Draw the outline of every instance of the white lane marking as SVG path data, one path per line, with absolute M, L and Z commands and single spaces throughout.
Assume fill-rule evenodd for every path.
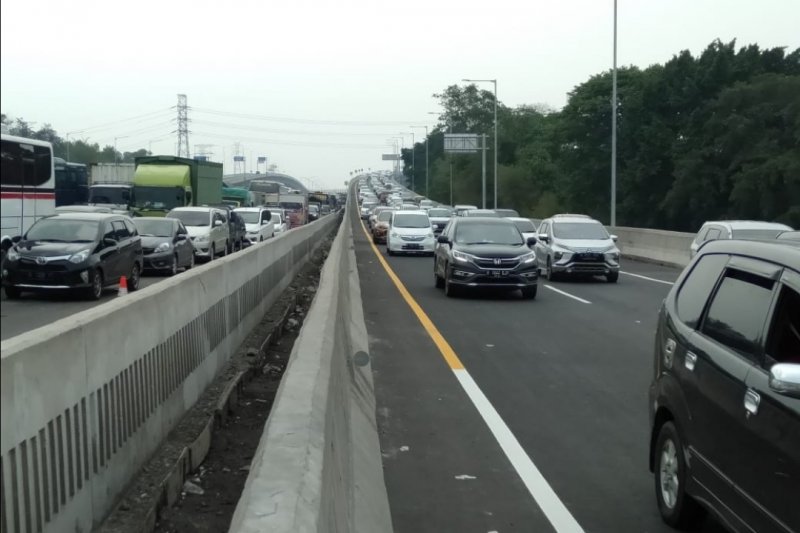
M 456 480 L 473 480 L 477 479 L 477 477 L 465 474 L 461 475 L 458 475 L 454 476 Z
M 626 275 L 643 279 L 659 283 L 670 285 L 674 285 L 674 282 L 667 281 L 654 278 L 642 275 L 632 273 L 623 271 L 620 271 L 621 273 Z
M 580 533 L 584 531 L 563 503 L 516 439 L 511 431 L 472 378 L 466 369 L 453 369 L 454 373 L 506 455 L 532 496 L 544 513 L 557 533 Z
M 554 291 L 568 297 L 576 300 L 585 304 L 591 304 L 591 302 L 582 298 L 576 296 L 556 288 L 551 286 L 552 285 L 544 285 L 544 287 Z

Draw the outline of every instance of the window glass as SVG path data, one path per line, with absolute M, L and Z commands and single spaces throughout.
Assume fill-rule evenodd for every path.
M 132 221 L 128 220 L 124 220 L 123 222 L 125 225 L 128 231 L 131 236 L 135 236 L 138 235 L 138 231 L 136 227 Z
M 767 354 L 768 358 L 768 367 L 775 362 L 800 364 L 800 293 L 787 286 L 783 286 L 781 290 L 769 335 Z
M 697 327 L 707 300 L 714 288 L 718 279 L 728 260 L 728 255 L 710 254 L 701 257 L 681 286 L 676 299 L 678 318 L 688 326 L 693 328 Z
M 114 220 L 112 224 L 119 240 L 122 240 L 130 238 L 130 232 L 122 221 L 118 221 Z
M 543 223 L 542 223 L 538 231 L 543 234 L 548 235 L 549 235 L 549 223 L 545 222 Z
M 107 222 L 106 221 L 104 228 L 104 234 L 103 238 L 106 239 L 110 239 L 115 241 L 119 240 L 117 238 L 116 232 L 111 223 Z
M 53 160 L 51 150 L 47 147 L 37 146 L 3 139 L 0 150 L 0 161 L 2 165 L 0 176 L 4 185 L 43 186 L 50 179 L 53 168 Z
M 705 240 L 715 240 L 719 239 L 721 233 L 719 228 L 710 228 L 707 233 L 704 239 Z
M 738 270 L 728 269 L 710 305 L 706 318 L 703 323 L 702 333 L 733 349 L 752 360 L 757 361 L 762 333 L 767 314 L 771 304 L 774 281 Z

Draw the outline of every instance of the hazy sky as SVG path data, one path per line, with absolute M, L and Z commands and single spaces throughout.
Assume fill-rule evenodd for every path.
M 257 156 L 267 156 L 280 170 L 320 186 L 340 186 L 354 168 L 390 168 L 379 156 L 392 151 L 391 138 L 403 136 L 406 147 L 411 143 L 411 125 L 435 125 L 437 117 L 427 114 L 440 109 L 432 95 L 465 78 L 498 78 L 499 101 L 508 106 L 541 103 L 562 107 L 571 88 L 612 65 L 613 0 L 439 0 L 388 2 L 378 0 L 194 1 L 170 0 L 107 1 L 3 0 L 0 4 L 0 105 L 2 112 L 34 123 L 34 128 L 48 122 L 63 136 L 86 139 L 103 145 L 116 143 L 120 152 L 150 147 L 156 153 L 176 153 L 176 94 L 186 93 L 190 110 L 190 148 L 194 154 L 203 143 L 218 162 L 225 158 L 226 172 L 233 171 L 232 158 L 237 140 L 251 170 Z M 715 38 L 768 47 L 800 47 L 800 0 L 618 0 L 618 64 L 643 66 L 663 62 L 684 48 L 697 54 Z M 414 129 L 418 140 L 425 130 Z

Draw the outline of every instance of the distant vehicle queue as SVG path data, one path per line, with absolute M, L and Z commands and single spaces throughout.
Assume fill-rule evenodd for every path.
M 172 156 L 151 156 L 136 158 L 130 181 L 89 184 L 85 165 L 71 164 L 54 156 L 51 143 L 2 134 L 2 147 L 2 285 L 8 298 L 19 298 L 22 292 L 74 290 L 94 299 L 100 298 L 104 287 L 126 279 L 129 290 L 137 290 L 141 272 L 150 271 L 174 275 L 180 270 L 192 268 L 199 259 L 211 260 L 261 242 L 338 210 L 341 196 L 319 192 L 307 193 L 290 189 L 277 182 L 254 179 L 248 188 L 227 187 L 223 181 L 222 164 Z

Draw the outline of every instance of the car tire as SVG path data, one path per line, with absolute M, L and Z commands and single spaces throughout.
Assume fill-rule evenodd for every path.
M 611 272 L 605 276 L 608 283 L 617 283 L 619 276 L 619 272 Z
M 654 475 L 656 496 L 658 508 L 664 522 L 676 529 L 686 529 L 696 525 L 703 516 L 703 510 L 695 500 L 685 492 L 686 484 L 689 478 L 684 453 L 684 446 L 681 436 L 673 422 L 669 421 L 660 428 L 654 452 L 655 475 Z
M 90 281 L 91 279 L 91 284 L 86 293 L 87 298 L 91 300 L 99 300 L 102 296 L 104 286 L 103 273 L 98 269 L 92 270 Z
M 390 249 L 388 245 L 387 246 L 386 251 L 387 255 L 392 256 L 394 255 L 394 252 Z
M 450 279 L 450 272 L 449 267 L 445 266 L 444 292 L 446 296 L 451 298 L 456 297 L 458 293 L 458 289 L 453 284 Z
M 531 286 L 525 287 L 521 289 L 522 297 L 526 299 L 535 299 L 537 295 L 538 289 L 538 285 Z
M 550 257 L 547 258 L 546 269 L 546 279 L 549 281 L 556 281 L 557 277 L 557 275 L 553 272 L 552 267 L 552 265 Z
M 137 262 L 134 262 L 130 275 L 127 279 L 128 291 L 135 291 L 139 289 L 141 274 L 141 268 Z
M 188 264 L 185 268 L 185 270 L 189 270 L 193 268 L 194 268 L 196 260 L 195 255 L 193 250 L 190 255 L 190 259 Z
M 215 246 L 213 243 L 210 248 L 209 261 L 213 261 L 216 257 L 216 253 Z
M 373 233 L 372 240 L 373 244 L 378 244 L 378 240 L 376 236 Z
M 445 284 L 444 279 L 439 276 L 436 270 L 436 263 L 434 263 L 434 267 L 435 287 L 438 289 L 444 288 Z
M 4 290 L 6 297 L 10 300 L 20 299 L 22 291 L 17 287 L 11 286 L 5 286 Z
M 179 260 L 177 252 L 174 256 L 174 259 L 170 269 L 169 274 L 171 276 L 175 276 L 178 272 Z

